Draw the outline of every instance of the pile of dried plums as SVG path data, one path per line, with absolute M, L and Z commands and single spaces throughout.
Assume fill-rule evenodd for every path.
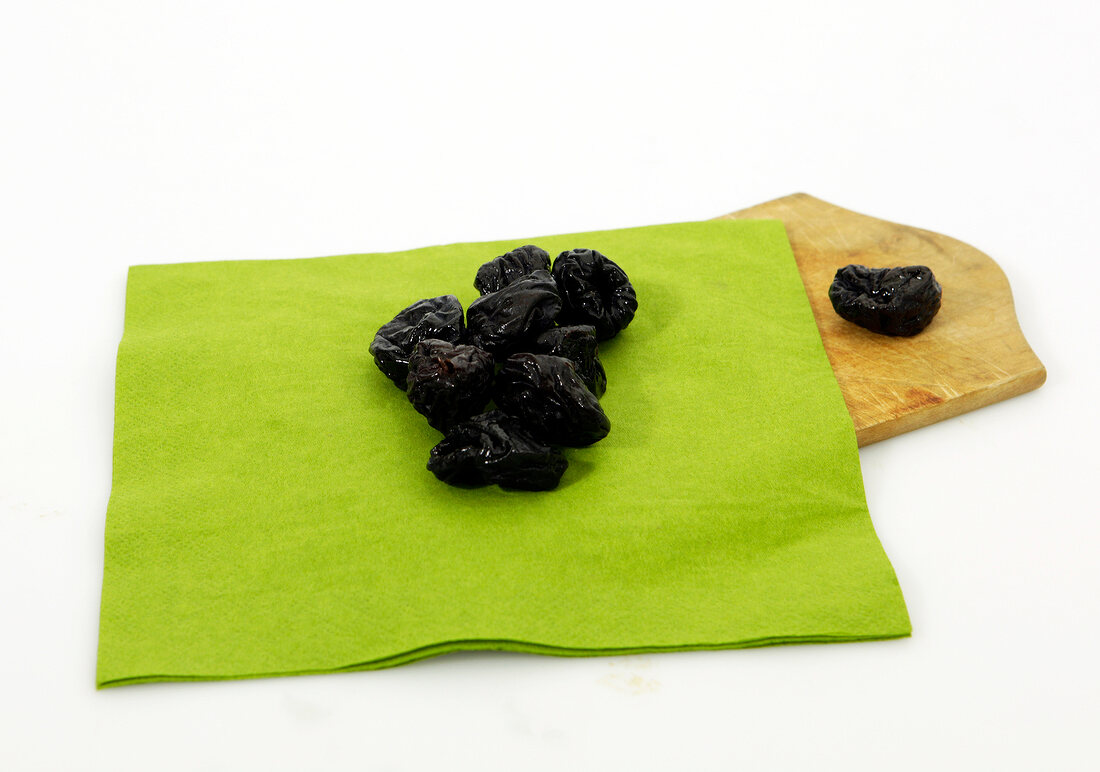
M 548 252 L 528 244 L 483 264 L 473 283 L 481 294 L 465 311 L 453 294 L 422 300 L 410 305 L 379 329 L 369 349 L 378 367 L 445 438 L 431 450 L 427 468 L 445 483 L 467 486 L 495 484 L 510 488 L 541 490 L 555 488 L 568 464 L 560 448 L 589 446 L 607 436 L 611 426 L 598 401 L 608 382 L 598 355 L 598 342 L 614 337 L 632 321 L 638 305 L 635 292 L 623 269 L 594 249 L 577 249 L 561 253 L 551 264 Z

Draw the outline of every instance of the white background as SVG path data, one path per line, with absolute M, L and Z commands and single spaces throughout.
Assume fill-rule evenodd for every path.
M 1100 722 L 1097 452 L 1097 251 L 1100 11 L 1096 2 L 707 2 L 627 3 L 56 2 L 0 3 L 0 707 L 0 769 L 133 769 L 580 769 L 1097 769 L 1096 728 Z M 571 660 L 493 653 L 452 655 L 383 672 L 93 690 L 105 505 L 109 496 L 114 356 L 121 335 L 126 267 L 134 263 L 309 256 L 707 218 L 800 190 L 854 210 L 952 235 L 994 256 L 1012 282 L 1021 326 L 1050 374 L 1041 390 L 861 451 L 870 511 L 908 600 L 915 634 L 895 642 Z

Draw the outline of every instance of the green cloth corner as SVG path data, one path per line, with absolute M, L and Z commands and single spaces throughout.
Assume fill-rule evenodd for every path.
M 824 350 L 781 222 L 715 221 L 534 238 L 552 254 L 577 246 L 599 249 L 621 265 L 636 285 L 640 308 L 630 328 L 601 347 L 609 385 L 602 403 L 613 425 L 609 437 L 589 448 L 566 451 L 570 465 L 558 490 L 540 493 L 447 487 L 425 470 L 429 450 L 440 438 L 373 364 L 367 349 L 376 329 L 409 303 L 424 297 L 456 293 L 466 306 L 477 295 L 471 283 L 479 264 L 527 240 L 442 246 L 396 253 L 293 260 L 218 262 L 133 267 L 128 280 L 125 330 L 118 354 L 113 484 L 107 519 L 97 684 L 103 686 L 162 680 L 220 679 L 377 668 L 462 649 L 501 649 L 560 655 L 593 655 L 890 638 L 909 635 L 910 625 L 898 583 L 868 516 L 853 428 Z

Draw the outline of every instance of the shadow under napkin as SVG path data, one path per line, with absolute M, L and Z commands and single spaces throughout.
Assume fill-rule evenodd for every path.
M 600 249 L 633 278 L 641 304 L 633 325 L 602 350 L 609 384 L 602 403 L 612 423 L 611 435 L 591 448 L 567 451 L 572 464 L 558 490 L 542 493 L 445 487 L 424 469 L 429 450 L 440 438 L 374 367 L 367 350 L 375 329 L 420 297 L 456 293 L 466 306 L 477 294 L 471 282 L 479 264 L 528 240 L 443 246 L 398 253 L 292 260 L 195 263 L 131 268 L 118 361 L 113 486 L 108 510 L 97 685 L 150 681 L 233 678 L 385 667 L 447 651 L 486 648 L 564 655 L 591 655 L 900 637 L 911 631 L 900 589 L 867 515 L 853 428 L 824 352 L 781 222 L 719 220 L 533 239 L 552 254 L 578 246 Z

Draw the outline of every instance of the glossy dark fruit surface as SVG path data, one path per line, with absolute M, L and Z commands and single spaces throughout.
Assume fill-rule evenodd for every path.
M 407 391 L 408 358 L 417 344 L 425 339 L 435 339 L 454 343 L 462 341 L 465 334 L 462 305 L 453 294 L 418 301 L 407 307 L 379 329 L 369 349 L 379 369 L 402 391 Z
M 489 353 L 472 345 L 454 344 L 439 340 L 429 339 L 417 344 L 409 359 L 409 370 L 407 378 L 407 396 L 414 408 L 428 419 L 431 426 L 445 433 L 452 426 L 481 412 L 490 400 L 494 371 L 494 360 Z
M 610 422 L 598 400 L 607 388 L 607 376 L 599 355 L 599 341 L 612 337 L 628 325 L 638 309 L 634 290 L 622 269 L 595 250 L 581 249 L 561 253 L 551 269 L 548 252 L 528 244 L 480 265 L 474 284 L 481 294 L 465 311 L 455 295 L 423 299 L 407 307 L 379 329 L 368 349 L 382 373 L 405 392 L 408 402 L 445 436 L 431 451 L 427 467 L 438 479 L 456 486 L 498 485 L 507 488 L 537 491 L 556 488 L 568 465 L 560 447 L 585 447 L 601 440 L 610 433 Z
M 597 397 L 602 396 L 606 389 L 607 380 L 605 371 L 599 358 L 597 338 L 595 328 L 590 325 L 575 325 L 552 328 L 538 337 L 535 347 L 536 352 L 564 358 L 571 361 L 577 374 L 592 393 Z
M 451 485 L 470 486 L 497 484 L 503 487 L 530 490 L 548 490 L 557 486 L 568 464 L 561 452 L 544 443 L 528 432 L 516 418 L 497 410 L 478 415 L 453 427 L 442 441 L 431 450 L 427 468 L 439 479 Z
M 915 266 L 888 268 L 870 268 L 860 265 L 849 265 L 838 270 L 829 291 L 829 297 L 836 312 L 844 319 L 876 333 L 893 336 L 913 336 L 926 328 L 939 311 L 943 290 L 927 266 Z
M 484 264 L 478 269 L 474 285 L 482 295 L 498 291 L 516 280 L 537 270 L 550 271 L 551 265 L 549 253 L 534 245 L 525 245 L 498 257 Z
M 625 272 L 617 265 L 599 252 L 589 249 L 576 249 L 559 254 L 554 262 L 552 273 L 558 284 L 563 305 L 559 323 L 564 325 L 581 324 L 594 326 L 599 340 L 605 340 L 613 337 L 629 325 L 638 307 L 636 293 Z
M 549 272 L 538 270 L 514 281 L 498 291 L 483 295 L 471 303 L 467 311 L 467 326 L 471 343 L 490 352 L 499 358 L 532 345 L 536 337 L 553 325 L 562 307 L 557 285 Z
M 610 432 L 610 421 L 604 413 L 597 398 L 583 383 L 569 360 L 554 356 L 525 353 L 511 355 L 505 362 L 495 380 L 493 396 L 497 406 L 505 412 L 518 418 L 531 433 L 550 444 L 576 447 L 587 446 L 605 437 Z

